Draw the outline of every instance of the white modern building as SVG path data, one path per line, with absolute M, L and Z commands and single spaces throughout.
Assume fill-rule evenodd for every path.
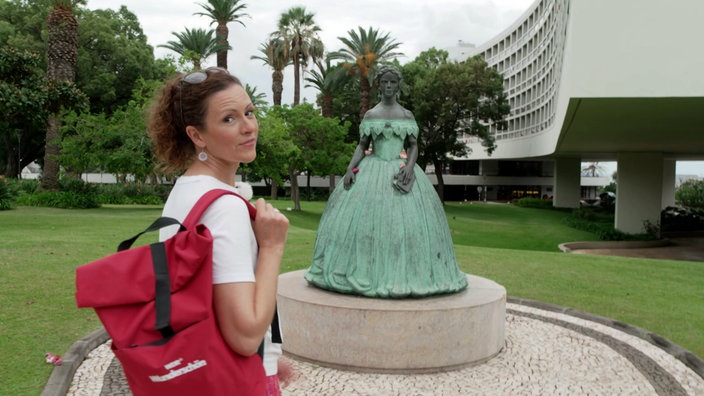
M 489 157 L 478 142 L 465 138 L 473 152 L 463 162 L 480 164 L 475 177 L 487 186 L 502 180 L 500 168 L 516 163 L 528 164 L 523 176 L 536 178 L 534 185 L 544 187 L 546 178 L 555 183 L 550 192 L 557 207 L 578 207 L 580 198 L 580 168 L 583 161 L 617 161 L 618 185 L 615 228 L 628 233 L 641 233 L 645 222 L 659 223 L 661 209 L 674 203 L 676 160 L 704 160 L 704 49 L 704 0 L 538 0 L 510 27 L 493 39 L 472 49 L 471 55 L 479 54 L 502 74 L 512 110 L 507 130 L 495 131 L 498 149 Z

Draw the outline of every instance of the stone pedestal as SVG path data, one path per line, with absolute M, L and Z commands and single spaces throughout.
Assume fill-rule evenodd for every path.
M 339 294 L 322 290 L 308 284 L 303 277 L 305 270 L 282 274 L 279 279 L 278 306 L 284 342 L 283 347 L 285 352 L 297 358 L 330 367 L 359 371 L 401 373 L 409 373 L 446 371 L 484 362 L 497 354 L 504 347 L 506 289 L 494 281 L 467 274 L 468 289 L 459 293 L 419 299 L 389 300 Z

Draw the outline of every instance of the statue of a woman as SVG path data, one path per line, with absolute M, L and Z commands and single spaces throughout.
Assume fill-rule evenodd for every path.
M 381 66 L 375 78 L 381 94 L 381 102 L 367 112 L 360 126 L 360 140 L 343 179 L 331 195 L 320 222 L 315 243 L 312 265 L 304 276 L 308 282 L 321 288 L 337 292 L 382 298 L 397 298 L 418 297 L 457 292 L 467 287 L 466 276 L 459 270 L 444 210 L 435 190 L 424 173 L 415 163 L 418 155 L 417 138 L 419 130 L 412 113 L 396 102 L 402 76 L 393 66 Z

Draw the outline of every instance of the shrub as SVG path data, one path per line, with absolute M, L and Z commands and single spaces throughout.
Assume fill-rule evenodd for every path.
M 704 209 L 704 180 L 689 180 L 681 185 L 675 193 L 676 201 L 683 207 Z
M 661 223 L 663 232 L 683 232 L 704 230 L 704 209 L 673 207 L 666 207 L 661 213 Z
M 651 240 L 657 238 L 657 235 L 653 234 L 651 229 L 646 226 L 646 233 L 642 234 L 628 234 L 615 229 L 614 226 L 614 215 L 609 210 L 598 207 L 584 207 L 574 210 L 564 220 L 567 225 L 573 228 L 595 234 L 600 240 L 607 241 L 630 240 Z
M 15 201 L 17 194 L 15 183 L 14 183 L 0 175 L 0 210 L 6 210 L 13 209 Z
M 59 180 L 60 191 L 42 191 L 33 193 L 25 194 L 18 198 L 18 203 L 29 206 L 42 206 L 69 209 L 79 209 L 96 208 L 100 206 L 98 199 L 97 189 L 94 184 L 87 183 L 80 179 L 72 178 L 63 178 Z
M 515 203 L 517 206 L 529 208 L 548 209 L 553 209 L 553 201 L 548 199 L 528 198 L 522 198 L 515 201 Z
M 31 194 L 35 193 L 39 191 L 41 186 L 39 180 L 33 179 L 24 179 L 18 181 L 18 188 L 20 193 L 26 193 Z
M 109 184 L 99 185 L 98 189 L 99 193 L 99 201 L 103 204 L 130 204 L 153 205 L 162 205 L 165 201 L 171 189 L 170 185 L 156 185 L 156 186 L 133 183 L 125 183 L 121 184 Z
M 121 184 L 106 184 L 104 185 L 99 185 L 98 189 L 99 191 L 99 200 L 101 204 L 116 204 L 114 205 L 128 204 L 130 203 L 128 197 L 126 196 Z

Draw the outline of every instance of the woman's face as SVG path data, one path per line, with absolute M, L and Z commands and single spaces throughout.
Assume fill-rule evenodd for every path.
M 394 73 L 390 72 L 385 72 L 379 80 L 379 88 L 383 97 L 395 97 L 395 96 L 399 89 L 399 79 Z
M 206 142 L 205 150 L 211 159 L 228 164 L 248 163 L 256 159 L 256 146 L 258 135 L 258 124 L 255 114 L 255 108 L 243 87 L 234 84 L 229 87 L 212 95 L 207 101 L 207 109 L 204 119 L 202 138 Z

